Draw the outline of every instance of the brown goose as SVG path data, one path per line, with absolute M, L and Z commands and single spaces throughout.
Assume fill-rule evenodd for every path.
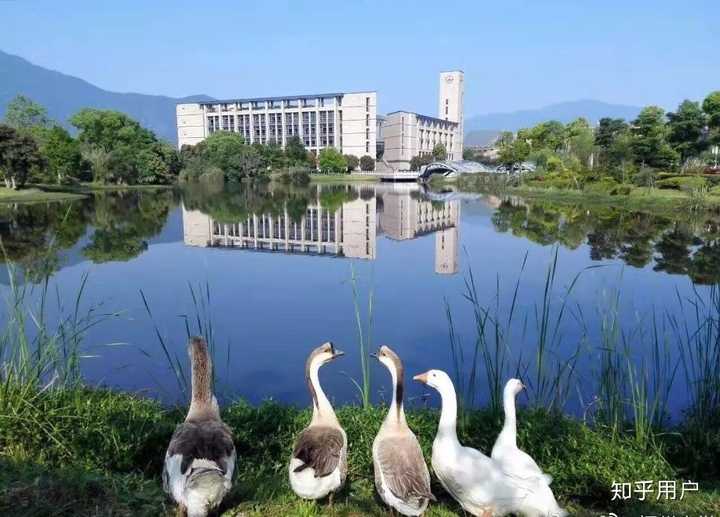
M 332 407 L 320 385 L 318 373 L 321 366 L 343 355 L 342 351 L 336 349 L 329 341 L 313 350 L 306 361 L 305 376 L 313 403 L 313 412 L 310 424 L 298 435 L 289 465 L 289 478 L 292 489 L 300 497 L 306 499 L 320 499 L 329 495 L 331 505 L 333 494 L 341 488 L 345 482 L 347 470 L 347 440 L 346 433 L 340 425 Z
M 211 390 L 212 366 L 206 343 L 201 337 L 191 338 L 188 348 L 191 361 L 192 377 L 192 396 L 189 411 L 184 422 L 177 427 L 172 437 L 166 454 L 163 475 L 164 490 L 170 494 L 179 506 L 181 514 L 191 517 L 204 517 L 211 510 L 217 507 L 230 489 L 236 458 L 236 454 L 230 429 L 221 420 L 217 402 Z
M 384 502 L 402 515 L 411 516 L 423 515 L 430 501 L 435 499 L 430 490 L 430 476 L 417 438 L 407 425 L 403 407 L 404 369 L 400 359 L 388 346 L 381 346 L 376 355 L 377 359 L 390 371 L 393 384 L 393 399 L 387 415 L 373 443 L 373 457 L 376 489 Z

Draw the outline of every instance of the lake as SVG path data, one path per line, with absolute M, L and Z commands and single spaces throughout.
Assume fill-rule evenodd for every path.
M 51 322 L 72 311 L 76 293 L 87 276 L 80 307 L 112 315 L 86 332 L 83 372 L 90 383 L 149 394 L 168 402 L 184 401 L 182 387 L 167 358 L 187 368 L 185 348 L 188 332 L 212 333 L 219 396 L 224 400 L 242 397 L 254 403 L 269 399 L 301 405 L 309 404 L 303 375 L 305 358 L 313 346 L 332 340 L 347 356 L 321 370 L 325 390 L 336 403 L 358 401 L 358 391 L 351 379 L 361 380 L 357 319 L 374 350 L 380 343 L 393 347 L 405 361 L 409 404 L 426 404 L 426 390 L 408 378 L 430 368 L 444 368 L 467 384 L 477 357 L 475 404 L 489 402 L 487 371 L 497 371 L 497 380 L 518 374 L 529 387 L 528 399 L 581 415 L 599 410 L 613 375 L 627 379 L 629 367 L 652 393 L 667 393 L 668 411 L 676 416 L 692 401 L 683 326 L 696 327 L 692 303 L 712 301 L 712 287 L 720 278 L 720 216 L 709 214 L 651 214 L 606 207 L 566 205 L 455 191 L 430 192 L 415 184 L 318 185 L 306 187 L 195 187 L 177 190 L 102 192 L 81 201 L 0 206 L 0 233 L 8 259 L 18 266 L 18 281 L 32 287 L 32 297 L 38 305 L 44 278 L 48 277 L 47 316 Z M 370 360 L 373 399 L 388 400 L 390 376 L 376 361 Z M 4 265 L 0 287 L 7 298 L 11 275 Z M 478 324 L 485 327 L 485 339 L 478 341 Z M 622 385 L 623 397 L 630 398 L 630 385 Z M 473 352 L 479 342 L 488 355 Z

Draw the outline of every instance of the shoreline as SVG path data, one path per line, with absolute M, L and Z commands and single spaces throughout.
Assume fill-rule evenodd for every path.
M 166 408 L 157 401 L 129 393 L 89 387 L 56 388 L 40 392 L 36 387 L 33 407 L 14 405 L 12 394 L 23 387 L 12 384 L 8 394 L 0 394 L 0 405 L 10 415 L 0 433 L 0 487 L 0 511 L 13 507 L 40 514 L 73 499 L 72 511 L 81 513 L 105 502 L 113 512 L 137 515 L 172 515 L 174 507 L 162 492 L 160 473 L 165 450 L 175 426 L 185 417 L 186 407 Z M 589 516 L 608 511 L 637 515 L 660 511 L 706 513 L 720 510 L 720 483 L 690 477 L 662 456 L 663 447 L 644 448 L 634 441 L 631 430 L 615 434 L 609 429 L 538 409 L 522 409 L 519 414 L 519 445 L 536 458 L 541 467 L 555 478 L 552 487 L 562 505 L 573 515 Z M 238 474 L 221 513 L 228 516 L 337 515 L 387 515 L 387 509 L 375 500 L 372 469 L 371 444 L 387 411 L 386 405 L 364 408 L 345 404 L 336 408 L 338 418 L 349 436 L 349 485 L 339 493 L 331 510 L 325 502 L 304 502 L 294 496 L 287 483 L 287 462 L 296 434 L 310 421 L 310 410 L 272 402 L 254 406 L 240 400 L 222 407 L 223 419 L 233 431 L 238 454 Z M 616 481 L 630 482 L 641 479 L 691 479 L 698 482 L 700 490 L 683 501 L 657 502 L 653 496 L 647 503 L 632 500 L 621 506 L 611 502 L 611 485 Z M 458 431 L 462 442 L 488 453 L 502 425 L 502 417 L 484 409 L 467 411 L 465 425 Z M 435 409 L 408 409 L 408 423 L 418 437 L 428 462 L 440 412 Z M 433 477 L 432 489 L 439 502 L 431 504 L 427 516 L 446 517 L 463 513 Z M 28 419 L 44 425 L 26 427 Z

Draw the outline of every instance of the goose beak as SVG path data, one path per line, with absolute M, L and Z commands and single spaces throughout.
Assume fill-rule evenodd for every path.
M 341 350 L 337 349 L 335 349 L 333 354 L 333 358 L 341 357 L 341 356 L 345 355 L 345 352 Z
M 414 380 L 420 382 L 424 384 L 427 384 L 428 379 L 427 372 L 425 373 L 419 374 L 414 376 L 413 379 Z
M 378 359 L 378 354 L 376 353 L 370 353 L 369 356 L 373 358 Z

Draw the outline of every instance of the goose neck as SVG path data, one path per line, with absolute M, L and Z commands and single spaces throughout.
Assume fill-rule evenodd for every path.
M 390 365 L 388 368 L 391 375 L 393 390 L 393 394 L 391 404 L 385 422 L 399 424 L 401 425 L 406 423 L 403 400 L 404 398 L 404 375 L 403 368 Z
M 322 418 L 334 418 L 334 412 L 332 407 L 323 390 L 319 380 L 319 370 L 321 365 L 320 361 L 311 361 L 306 370 L 306 377 L 313 404 L 313 415 L 312 420 L 314 422 Z
M 501 433 L 504 440 L 512 444 L 516 444 L 516 433 L 517 435 L 516 426 L 516 413 L 515 396 L 512 392 L 505 391 L 503 399 L 504 414 L 505 416 L 503 428 Z
M 452 384 L 443 384 L 439 389 L 442 404 L 437 439 L 449 439 L 457 443 L 457 400 L 455 390 Z

